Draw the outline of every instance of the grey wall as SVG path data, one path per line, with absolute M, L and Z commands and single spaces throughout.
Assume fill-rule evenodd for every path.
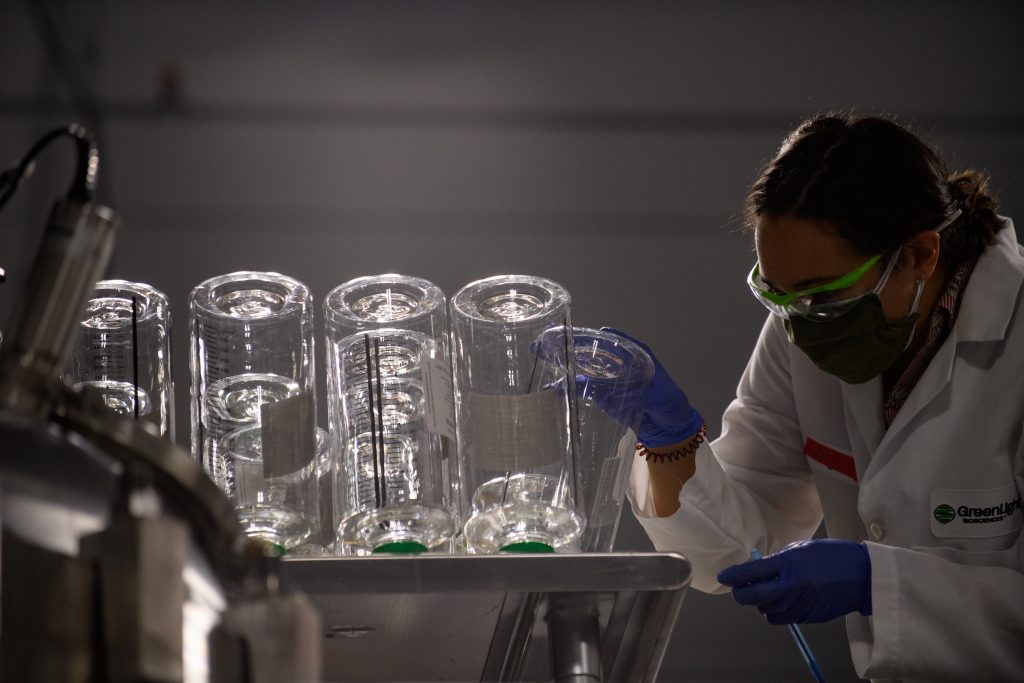
M 731 396 L 764 315 L 744 287 L 753 252 L 737 221 L 746 188 L 790 127 L 810 113 L 836 108 L 895 115 L 935 142 L 953 166 L 988 169 L 1008 215 L 1024 209 L 1024 94 L 1020 3 L 958 2 L 761 3 L 463 2 L 68 2 L 48 2 L 99 104 L 105 131 L 105 195 L 126 221 L 111 275 L 148 282 L 168 293 L 177 320 L 178 440 L 187 440 L 187 293 L 201 279 L 238 269 L 278 270 L 307 282 L 318 297 L 354 276 L 394 271 L 431 278 L 449 294 L 475 278 L 509 271 L 544 275 L 560 281 L 572 291 L 577 324 L 619 326 L 648 341 L 714 426 Z M 666 681 L 800 680 L 808 677 L 787 633 L 724 598 L 690 594 L 661 676 Z M 47 60 L 27 6 L 0 1 L 0 158 L 17 158 L 46 126 L 73 117 L 65 84 Z M 67 182 L 67 153 L 52 151 L 35 177 L 0 216 L 0 261 L 12 280 L 0 289 L 0 326 L 8 319 L 50 202 Z M 830 682 L 854 679 L 842 626 L 838 623 L 806 629 Z M 619 548 L 650 548 L 635 520 L 625 519 Z

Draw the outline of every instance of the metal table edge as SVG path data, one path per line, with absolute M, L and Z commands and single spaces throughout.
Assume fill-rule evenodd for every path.
M 310 558 L 292 558 L 282 563 L 282 572 L 296 588 L 310 594 L 463 592 L 565 592 L 674 591 L 688 588 L 692 578 L 691 563 L 679 553 L 650 552 L 531 555 L 441 555 Z

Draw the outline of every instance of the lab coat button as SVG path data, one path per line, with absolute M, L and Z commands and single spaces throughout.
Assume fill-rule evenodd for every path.
M 872 537 L 877 541 L 882 540 L 885 535 L 885 529 L 881 522 L 876 520 L 869 523 L 869 530 Z

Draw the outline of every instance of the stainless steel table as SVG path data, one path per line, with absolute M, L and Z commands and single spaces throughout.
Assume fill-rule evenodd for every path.
M 293 559 L 284 562 L 285 577 L 312 599 L 324 621 L 323 668 L 325 681 L 554 681 L 654 681 L 691 577 L 690 563 L 683 557 L 669 552 L 479 556 L 399 556 Z

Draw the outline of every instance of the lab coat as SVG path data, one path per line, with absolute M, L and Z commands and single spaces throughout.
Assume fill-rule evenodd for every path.
M 881 379 L 853 386 L 819 370 L 787 337 L 778 317 L 769 316 L 723 422 L 722 437 L 696 451 L 696 474 L 682 487 L 679 511 L 667 518 L 654 517 L 646 461 L 635 457 L 628 492 L 636 515 L 658 550 L 682 552 L 694 564 L 693 586 L 705 592 L 725 592 L 715 577 L 724 567 L 748 561 L 751 547 L 770 552 L 813 535 L 823 517 L 829 536 L 866 542 L 871 561 L 872 617 L 846 616 L 852 658 L 858 675 L 878 680 L 973 681 L 1024 681 L 1024 543 L 1022 539 L 1024 466 L 1024 256 L 1010 221 L 980 258 L 964 292 L 957 322 L 887 431 L 883 424 Z

